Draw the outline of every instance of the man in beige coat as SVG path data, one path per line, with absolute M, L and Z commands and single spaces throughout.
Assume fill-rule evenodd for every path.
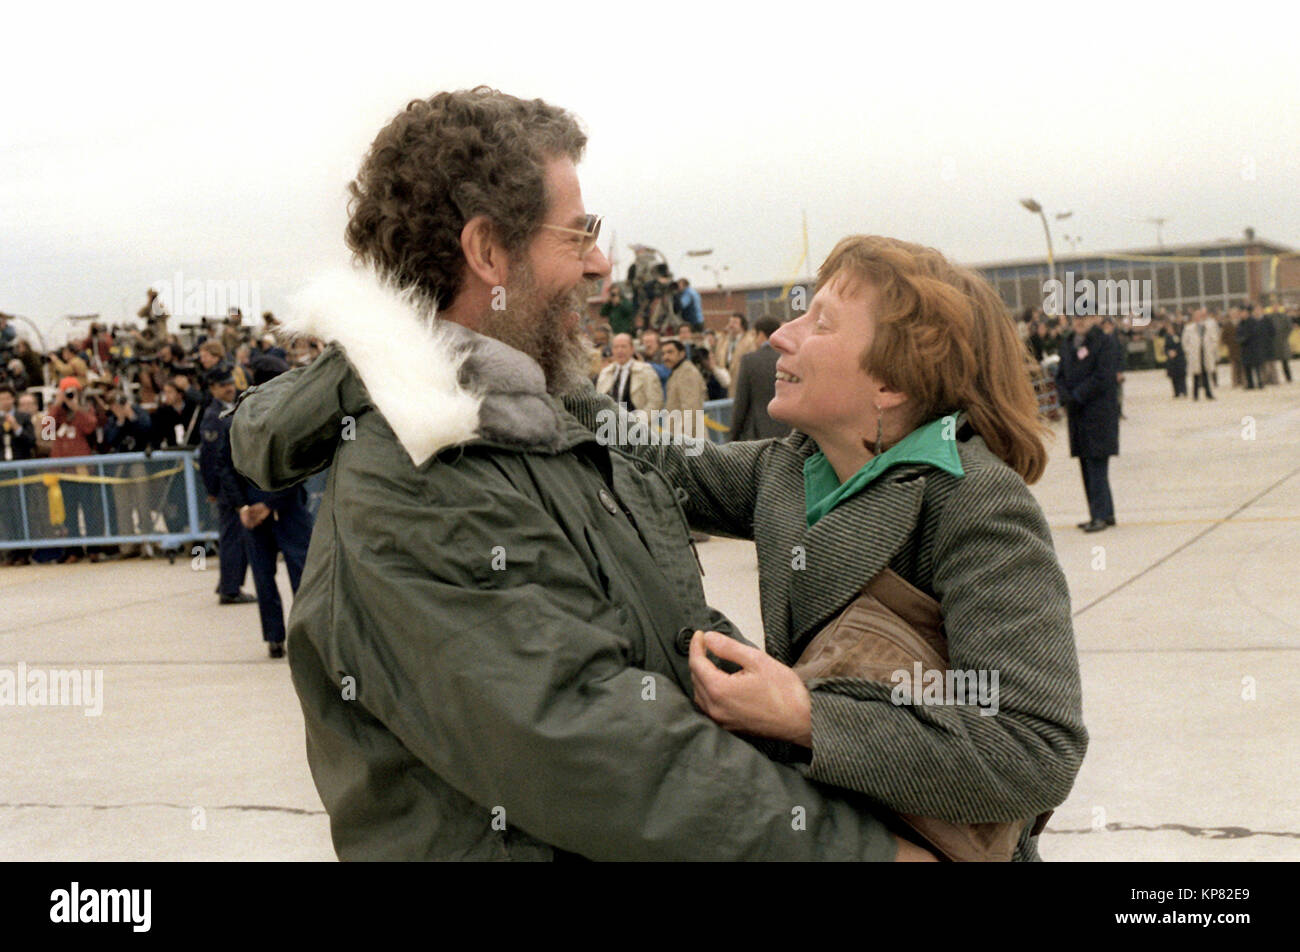
M 722 348 L 721 362 L 726 368 L 730 378 L 728 389 L 729 396 L 734 397 L 741 359 L 755 350 L 760 346 L 754 331 L 749 329 L 747 318 L 738 312 L 732 314 L 728 322 L 725 341 Z
M 666 393 L 664 421 L 662 427 L 667 434 L 681 433 L 686 436 L 706 438 L 707 434 L 702 423 L 704 402 L 707 398 L 707 386 L 702 375 L 693 362 L 686 358 L 685 347 L 676 337 L 663 340 L 661 347 L 662 360 L 671 372 L 666 384 Z
M 1193 321 L 1184 328 L 1182 336 L 1183 349 L 1186 354 L 1188 371 L 1193 380 L 1193 400 L 1198 399 L 1200 390 L 1203 385 L 1208 399 L 1214 400 L 1210 385 L 1210 375 L 1217 363 L 1220 334 L 1217 322 L 1208 315 L 1207 309 L 1201 308 L 1195 312 Z
M 634 359 L 634 347 L 631 335 L 624 333 L 614 335 L 611 344 L 612 362 L 601 370 L 596 383 L 596 389 L 635 412 L 649 414 L 662 408 L 664 404 L 664 388 L 655 370 L 646 362 Z

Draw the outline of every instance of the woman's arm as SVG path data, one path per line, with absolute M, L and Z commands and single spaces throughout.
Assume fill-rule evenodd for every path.
M 701 530 L 748 539 L 753 539 L 753 514 L 764 453 L 772 441 L 748 441 L 717 445 L 708 440 L 680 437 L 667 444 L 652 439 L 651 431 L 609 397 L 598 393 L 592 388 L 585 388 L 576 394 L 564 398 L 564 407 L 584 425 L 595 432 L 600 443 L 619 449 L 657 467 L 685 497 L 682 501 L 689 522 Z

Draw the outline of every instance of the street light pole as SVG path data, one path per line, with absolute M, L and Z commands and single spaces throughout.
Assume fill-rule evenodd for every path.
M 1020 204 L 1032 213 L 1038 214 L 1042 222 L 1046 238 L 1049 270 L 1049 278 L 1055 280 L 1054 256 L 1049 225 L 1041 204 L 1032 198 L 1025 198 L 1020 200 Z
M 706 270 L 712 272 L 717 283 L 718 290 L 723 290 L 723 281 L 721 276 L 721 272 L 725 272 L 729 270 L 729 266 L 723 265 L 720 269 L 714 266 L 708 265 L 701 266 Z

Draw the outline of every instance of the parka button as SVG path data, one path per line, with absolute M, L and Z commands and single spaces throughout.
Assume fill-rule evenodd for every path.
M 688 656 L 690 651 L 690 645 L 696 629 L 689 627 L 683 627 L 679 631 L 675 640 L 675 647 L 682 656 Z
M 619 509 L 618 504 L 609 492 L 603 488 L 599 490 L 598 497 L 602 505 L 612 514 L 618 515 Z

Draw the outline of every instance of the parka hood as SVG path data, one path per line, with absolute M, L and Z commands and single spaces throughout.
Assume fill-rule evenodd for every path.
M 266 427 L 275 432 L 281 446 L 296 445 L 300 458 L 318 461 L 331 454 L 341 428 L 340 418 L 372 407 L 380 413 L 416 467 L 448 447 L 482 441 L 517 449 L 556 452 L 574 441 L 559 405 L 546 391 L 544 374 L 536 361 L 514 348 L 449 321 L 441 321 L 417 289 L 401 287 L 369 270 L 341 269 L 318 277 L 292 300 L 291 315 L 282 327 L 291 336 L 313 336 L 340 348 L 343 358 L 328 352 L 298 374 L 290 392 L 268 386 L 257 389 L 277 391 Z M 367 401 L 352 381 L 339 379 L 350 374 L 360 381 L 369 397 Z M 297 443 L 330 440 L 330 447 L 303 447 Z

